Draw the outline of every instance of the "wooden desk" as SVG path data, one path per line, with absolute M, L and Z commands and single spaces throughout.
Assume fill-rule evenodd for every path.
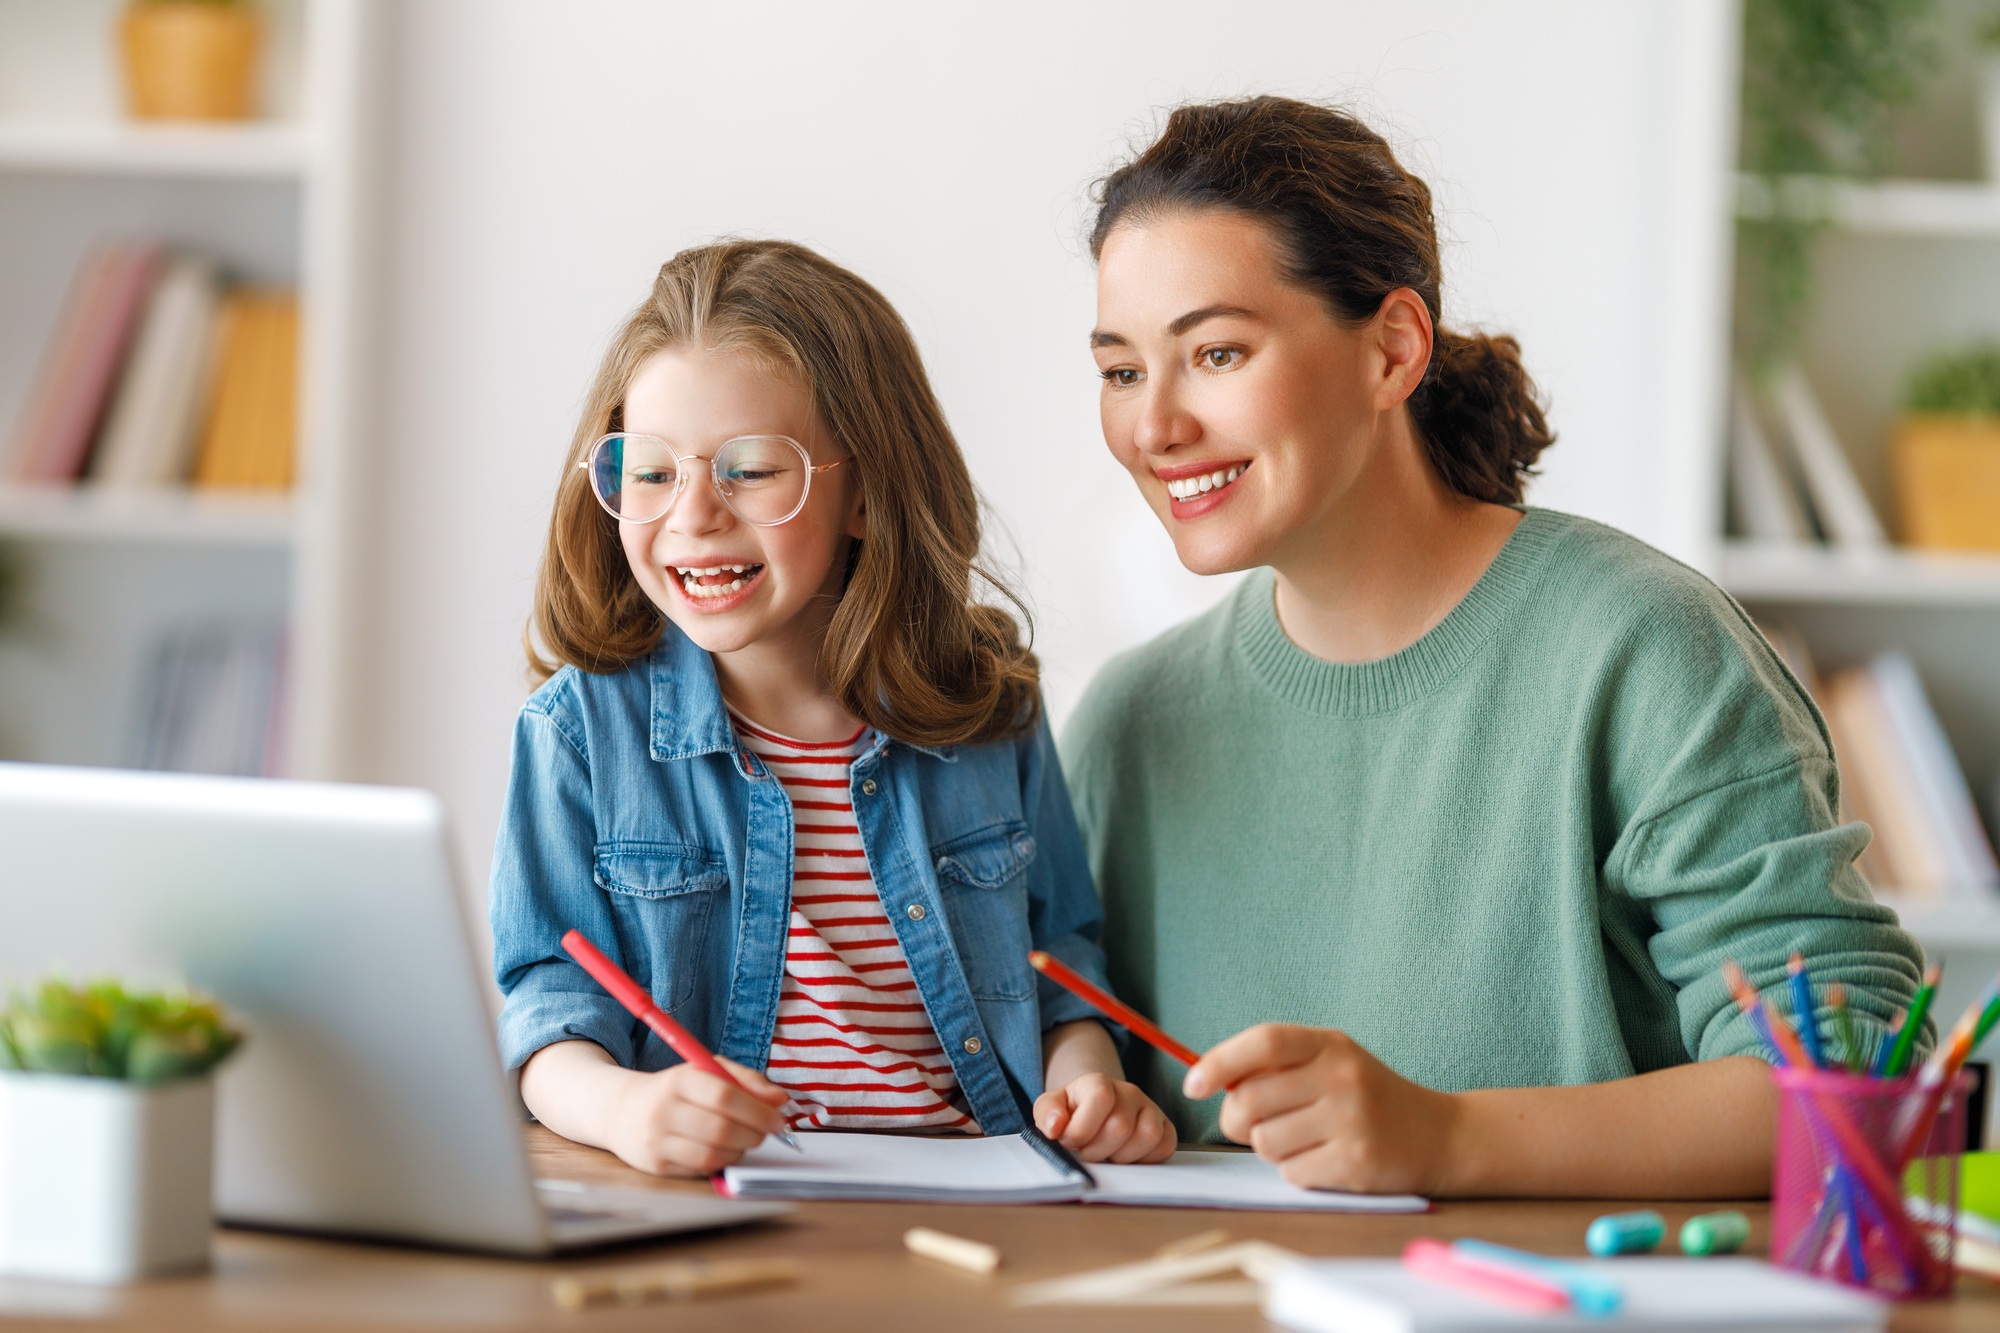
M 1010 1308 L 1005 1293 L 1016 1283 L 1145 1257 L 1164 1243 L 1216 1226 L 1313 1255 L 1392 1255 L 1413 1235 L 1476 1236 L 1557 1253 L 1579 1253 L 1587 1222 L 1611 1207 L 1588 1203 L 1453 1203 L 1420 1216 L 1289 1215 L 1079 1206 L 986 1207 L 808 1203 L 789 1219 L 736 1231 L 629 1247 L 580 1259 L 539 1263 L 310 1240 L 233 1230 L 218 1233 L 214 1272 L 109 1291 L 0 1280 L 0 1319 L 70 1323 L 78 1317 L 130 1329 L 427 1327 L 591 1330 L 926 1329 L 936 1333 L 976 1333 L 985 1329 L 1212 1330 L 1265 1328 L 1254 1309 Z M 672 1305 L 566 1313 L 553 1306 L 548 1284 L 558 1272 L 689 1256 L 797 1258 L 806 1276 L 790 1288 Z M 1898 1333 L 2000 1331 L 2000 1286 L 1964 1276 L 1954 1301 L 1902 1306 L 1891 1323 Z M 531 1127 L 528 1142 L 539 1174 L 669 1189 L 707 1189 L 703 1184 L 652 1181 L 603 1154 Z M 1006 1255 L 1000 1274 L 983 1279 L 912 1257 L 901 1248 L 901 1232 L 916 1223 L 996 1243 Z M 1767 1236 L 1768 1208 L 1752 1204 L 1753 1250 L 1760 1253 Z M 1662 1205 L 1673 1226 L 1701 1205 Z

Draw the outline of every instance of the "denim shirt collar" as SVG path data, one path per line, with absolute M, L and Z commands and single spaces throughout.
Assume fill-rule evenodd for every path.
M 720 691 L 711 656 L 671 622 L 667 622 L 648 664 L 651 697 L 650 754 L 652 760 L 664 762 L 735 750 L 737 743 Z M 934 747 L 897 742 L 947 763 L 957 761 L 956 746 Z M 874 757 L 890 740 L 878 731 L 872 735 L 864 759 Z

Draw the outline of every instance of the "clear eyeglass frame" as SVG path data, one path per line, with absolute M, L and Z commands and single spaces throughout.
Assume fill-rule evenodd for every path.
M 723 505 L 742 522 L 761 527 L 775 527 L 791 520 L 802 510 L 810 493 L 813 475 L 840 467 L 851 459 L 844 458 L 815 466 L 805 446 L 792 437 L 781 435 L 752 435 L 732 437 L 718 445 L 711 456 L 677 453 L 665 439 L 634 432 L 614 432 L 599 438 L 576 467 L 585 472 L 594 497 L 607 513 L 621 523 L 651 523 L 671 514 L 686 490 L 690 470 L 682 465 L 692 461 L 707 462 L 710 481 Z M 796 501 L 779 517 L 754 517 L 739 504 L 736 489 L 742 481 L 725 476 L 724 464 L 740 447 L 772 442 L 781 443 L 795 453 L 801 465 L 800 489 Z M 620 501 L 606 494 L 604 455 L 608 445 L 629 440 L 644 440 L 661 447 L 675 462 L 675 485 L 659 511 L 641 515 L 620 511 Z

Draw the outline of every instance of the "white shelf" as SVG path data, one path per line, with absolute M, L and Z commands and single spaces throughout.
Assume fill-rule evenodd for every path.
M 139 491 L 99 491 L 86 487 L 0 488 L 0 538 L 264 548 L 283 548 L 292 544 L 293 510 L 289 495 L 206 493 L 183 490 Z
M 1964 896 L 1936 904 L 1914 905 L 1883 891 L 1878 894 L 1879 901 L 1897 911 L 1902 926 L 1931 951 L 1951 950 L 2000 951 L 2000 901 Z
M 2000 555 L 1949 554 L 1902 549 L 1854 550 L 1815 545 L 1729 542 L 1723 548 L 1717 581 L 1739 600 L 1864 604 L 1921 604 L 2000 608 Z
M 1928 180 L 1892 180 L 1861 182 L 1823 177 L 1789 177 L 1774 181 L 1744 174 L 1738 178 L 1737 216 L 1747 218 L 1769 218 L 1776 210 L 1807 217 L 1820 216 L 1841 229 L 1855 233 L 1889 236 L 2000 239 L 2000 186 L 1984 182 Z
M 299 125 L 279 122 L 255 122 L 225 125 L 150 125 L 121 121 L 0 119 L 0 170 L 227 179 L 298 179 L 304 175 L 309 155 L 307 138 Z

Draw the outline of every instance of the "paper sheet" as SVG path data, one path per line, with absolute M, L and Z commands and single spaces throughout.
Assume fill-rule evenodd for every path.
M 1428 1201 L 1416 1195 L 1368 1195 L 1304 1189 L 1285 1183 L 1275 1166 L 1247 1152 L 1206 1152 L 1177 1151 L 1168 1163 L 1143 1166 L 1093 1164 L 1089 1168 L 1098 1181 L 1098 1189 L 1085 1197 L 1085 1202 L 1156 1206 L 1259 1210 L 1399 1213 L 1427 1211 Z

